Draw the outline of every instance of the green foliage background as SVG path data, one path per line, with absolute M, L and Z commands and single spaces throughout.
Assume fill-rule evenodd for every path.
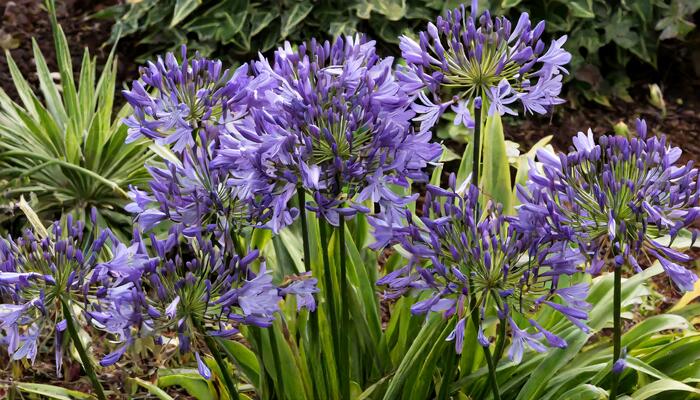
M 136 42 L 141 62 L 168 50 L 174 50 L 183 43 L 207 56 L 214 56 L 232 64 L 245 62 L 273 49 L 286 40 L 298 42 L 312 38 L 329 38 L 341 34 L 365 33 L 377 40 L 380 50 L 386 54 L 398 54 L 398 37 L 402 34 L 414 35 L 446 10 L 458 7 L 461 2 L 453 0 L 209 0 L 131 0 L 104 12 L 100 16 L 115 18 L 111 41 L 125 36 Z M 493 13 L 509 15 L 515 23 L 519 12 L 527 11 L 534 21 L 546 20 L 548 37 L 570 36 L 566 47 L 573 55 L 571 70 L 575 92 L 604 105 L 612 97 L 630 100 L 627 91 L 631 84 L 625 68 L 632 60 L 656 68 L 659 41 L 671 39 L 682 39 L 695 28 L 692 15 L 700 8 L 700 0 L 639 0 L 617 1 L 595 0 L 479 0 L 480 9 L 489 9 Z

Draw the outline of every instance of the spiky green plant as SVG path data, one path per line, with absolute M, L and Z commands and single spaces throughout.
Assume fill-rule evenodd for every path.
M 98 77 L 96 60 L 85 50 L 78 81 L 74 82 L 74 73 L 66 37 L 57 22 L 53 0 L 47 0 L 46 5 L 50 13 L 60 81 L 56 84 L 35 39 L 33 49 L 40 91 L 35 94 L 8 51 L 6 57 L 19 99 L 12 99 L 0 88 L 0 177 L 4 198 L 12 202 L 22 195 L 31 195 L 32 205 L 42 219 L 51 220 L 69 212 L 81 217 L 94 206 L 98 211 L 98 220 L 101 225 L 114 228 L 118 231 L 130 230 L 130 217 L 121 210 L 127 201 L 126 191 L 129 185 L 145 182 L 147 175 L 143 166 L 150 154 L 144 144 L 124 144 L 128 128 L 120 121 L 129 112 L 126 106 L 113 116 L 116 72 L 116 61 L 111 53 L 102 72 Z M 15 215 L 1 217 L 3 222 L 13 222 Z

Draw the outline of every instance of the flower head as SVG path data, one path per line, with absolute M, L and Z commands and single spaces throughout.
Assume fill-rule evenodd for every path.
M 313 294 L 317 291 L 315 279 L 308 277 L 301 278 L 294 283 L 281 287 L 273 283 L 271 272 L 266 270 L 264 261 L 256 250 L 242 256 L 238 255 L 224 243 L 213 242 L 197 234 L 194 238 L 185 238 L 178 225 L 171 227 L 168 238 L 161 240 L 150 234 L 150 246 L 153 250 L 151 255 L 138 235 L 132 245 L 146 262 L 142 263 L 139 274 L 112 286 L 107 296 L 107 307 L 93 309 L 89 314 L 95 324 L 108 331 L 111 321 L 125 319 L 132 322 L 131 326 L 138 336 L 177 334 L 180 352 L 197 354 L 206 350 L 204 335 L 230 337 L 238 333 L 238 327 L 243 324 L 265 327 L 270 326 L 279 307 L 279 302 L 287 295 L 297 295 L 298 304 L 312 310 L 316 308 Z M 118 275 L 124 268 L 125 260 L 118 255 L 112 260 L 103 264 L 111 275 Z M 112 353 L 103 360 L 103 365 L 117 362 L 120 353 Z M 134 334 L 122 338 L 128 344 Z
M 165 168 L 153 166 L 148 168 L 152 178 L 148 190 L 133 188 L 130 195 L 134 201 L 125 208 L 135 214 L 142 230 L 147 230 L 165 220 L 182 225 L 190 235 L 200 231 L 215 231 L 220 234 L 227 234 L 233 228 L 237 229 L 246 224 L 260 224 L 251 204 L 253 200 L 250 192 L 232 184 L 231 168 L 219 169 L 213 161 L 220 147 L 221 137 L 228 132 L 236 132 L 249 124 L 249 111 L 251 107 L 260 107 L 266 103 L 264 94 L 273 81 L 262 75 L 254 77 L 249 74 L 247 64 L 234 71 L 222 70 L 221 61 L 207 59 L 197 55 L 189 60 L 183 46 L 181 63 L 171 53 L 142 69 L 141 80 L 134 82 L 132 91 L 124 91 L 124 95 L 135 110 L 125 123 L 131 127 L 129 141 L 143 136 L 174 150 L 174 156 L 164 160 Z
M 105 290 L 108 281 L 96 273 L 100 259 L 106 255 L 106 245 L 109 240 L 115 248 L 120 245 L 110 231 L 104 230 L 98 236 L 94 230 L 86 231 L 84 221 L 74 221 L 69 215 L 64 222 L 54 222 L 48 230 L 27 229 L 21 237 L 0 239 L 0 294 L 2 301 L 0 305 L 0 328 L 4 332 L 3 343 L 12 359 L 18 360 L 25 358 L 34 361 L 38 351 L 38 341 L 53 337 L 57 373 L 61 375 L 63 348 L 62 339 L 66 326 L 65 318 L 74 318 L 63 314 L 63 302 L 73 309 L 88 310 Z
M 178 153 L 195 146 L 198 132 L 206 132 L 210 135 L 215 135 L 228 124 L 234 125 L 241 116 L 246 114 L 248 106 L 255 101 L 255 88 L 264 83 L 260 80 L 254 80 L 248 73 L 248 66 L 244 65 L 234 71 L 223 69 L 221 61 L 206 59 L 197 54 L 191 60 L 187 56 L 186 46 L 182 46 L 180 63 L 173 53 L 168 53 L 164 58 L 158 57 L 156 62 L 149 62 L 147 66 L 141 68 L 141 78 L 133 83 L 131 90 L 124 90 L 123 94 L 133 109 L 133 114 L 125 121 L 129 128 L 128 142 L 144 137 L 154 140 L 158 144 L 170 147 Z
M 271 226 L 274 230 L 290 222 L 296 212 L 290 212 L 286 204 L 300 186 L 312 194 L 314 209 L 334 224 L 339 211 L 343 217 L 369 210 L 356 204 L 366 201 L 378 202 L 384 211 L 404 204 L 406 200 L 392 193 L 388 186 L 392 184 L 407 186 L 409 179 L 423 180 L 427 178 L 423 170 L 428 162 L 435 160 L 442 151 L 439 145 L 429 143 L 430 135 L 413 132 L 410 121 L 414 114 L 410 109 L 410 99 L 394 76 L 391 58 L 381 59 L 376 55 L 373 41 L 350 36 L 337 38 L 333 43 L 312 41 L 302 44 L 295 51 L 288 42 L 275 52 L 273 64 L 262 58 L 255 65 L 256 75 L 272 77 L 277 86 L 266 94 L 272 104 L 269 108 L 252 111 L 254 125 L 244 127 L 221 141 L 224 145 L 216 165 L 230 165 L 237 175 L 236 183 L 249 188 L 273 214 Z M 242 164 L 249 165 L 250 169 L 236 168 Z M 328 212 L 332 208 L 342 208 L 337 212 Z
M 452 175 L 449 190 L 429 185 L 421 216 L 407 214 L 407 224 L 403 226 L 389 226 L 376 219 L 371 219 L 372 225 L 381 232 L 382 243 L 396 242 L 411 255 L 408 265 L 381 278 L 377 284 L 388 286 L 388 296 L 396 296 L 412 291 L 428 291 L 430 297 L 413 304 L 412 313 L 442 312 L 445 316 L 457 315 L 461 320 L 468 314 L 470 294 L 474 294 L 481 317 L 493 311 L 511 326 L 514 339 L 513 359 L 517 360 L 522 352 L 516 347 L 525 344 L 539 352 L 544 346 L 533 343 L 544 336 L 552 346 L 562 347 L 563 341 L 536 323 L 529 324 L 538 334 L 527 334 L 512 318 L 517 314 L 527 315 L 546 305 L 569 318 L 582 323 L 587 317 L 586 288 L 574 291 L 558 287 L 559 276 L 575 274 L 577 265 L 585 260 L 575 251 L 564 251 L 565 246 L 541 249 L 528 243 L 528 237 L 516 230 L 515 218 L 503 215 L 499 206 L 489 202 L 480 218 L 475 216 L 480 192 L 472 184 L 455 190 L 455 179 Z M 387 229 L 392 231 L 392 240 L 386 240 Z M 554 298 L 561 300 L 566 306 L 553 302 Z M 459 339 L 456 343 L 458 352 L 462 343 Z M 455 328 L 463 330 L 463 323 Z
M 433 102 L 421 97 L 414 107 L 419 114 L 425 114 L 426 107 L 438 115 L 446 109 L 445 105 L 464 102 L 472 106 L 477 98 L 482 96 L 490 101 L 489 114 L 517 113 L 508 105 L 520 102 L 527 113 L 546 113 L 546 108 L 564 102 L 558 97 L 561 90 L 561 73 L 567 73 L 563 66 L 570 61 L 571 55 L 561 47 L 566 40 L 566 36 L 553 41 L 548 49 L 541 39 L 545 26 L 544 20 L 533 27 L 527 13 L 522 13 L 515 26 L 505 17 L 492 18 L 488 11 L 479 16 L 474 9 L 468 14 L 463 4 L 460 8 L 447 12 L 446 17 L 438 17 L 435 23 L 428 23 L 426 31 L 420 32 L 418 41 L 406 36 L 400 37 L 400 48 L 409 68 L 399 71 L 398 76 L 405 86 L 417 92 L 427 87 L 434 97 Z M 431 124 L 422 124 L 421 132 L 430 128 Z M 464 112 L 457 118 L 464 119 Z
M 561 153 L 554 155 L 542 150 L 537 153 L 543 165 L 541 170 L 531 169 L 528 186 L 519 190 L 523 210 L 529 213 L 532 231 L 543 232 L 550 238 L 566 238 L 578 244 L 580 249 L 592 259 L 590 272 L 597 273 L 607 264 L 618 266 L 625 264 L 639 270 L 639 260 L 650 261 L 657 259 L 673 282 L 682 290 L 692 290 L 696 275 L 677 263 L 689 262 L 691 258 L 671 247 L 676 237 L 696 220 L 699 213 L 698 172 L 691 161 L 685 165 L 676 164 L 682 154 L 680 148 L 668 145 L 665 137 L 647 137 L 645 121 L 637 121 L 637 135 L 630 138 L 619 136 L 601 136 L 596 142 L 591 131 L 580 133 L 573 139 L 574 145 L 568 154 Z

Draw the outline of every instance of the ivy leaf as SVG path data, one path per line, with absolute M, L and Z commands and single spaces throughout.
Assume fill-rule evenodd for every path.
M 188 16 L 201 5 L 201 0 L 177 0 L 175 6 L 173 16 L 170 25 L 171 28 L 177 25 Z
M 607 42 L 611 41 L 626 49 L 633 49 L 640 41 L 638 34 L 631 30 L 635 25 L 631 18 L 623 15 L 619 10 L 612 19 L 605 25 L 605 35 Z
M 289 12 L 284 14 L 282 18 L 282 26 L 280 34 L 281 38 L 287 38 L 297 25 L 298 25 L 306 18 L 313 8 L 313 5 L 309 1 L 305 1 L 300 3 L 295 4 Z
M 372 0 L 371 2 L 372 10 L 378 13 L 383 15 L 390 21 L 397 21 L 404 17 L 406 12 L 406 4 L 405 0 Z
M 588 19 L 596 17 L 592 10 L 592 4 L 591 0 L 585 1 L 587 0 L 578 0 L 576 1 L 572 1 L 568 3 L 571 12 L 571 16 L 581 18 Z

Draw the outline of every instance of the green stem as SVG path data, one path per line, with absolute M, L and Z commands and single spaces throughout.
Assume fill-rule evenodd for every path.
M 339 338 L 343 333 L 339 332 L 336 312 L 335 297 L 333 290 L 333 283 L 328 253 L 329 243 L 328 224 L 323 217 L 318 219 L 320 234 L 322 253 L 324 286 L 324 295 L 328 303 L 329 319 L 331 330 L 331 338 L 333 346 L 333 355 L 336 365 L 341 365 L 344 361 L 339 359 L 340 352 L 339 345 Z M 339 385 L 341 382 L 340 370 L 338 367 L 338 373 Z
M 614 288 L 613 311 L 613 320 L 614 324 L 613 333 L 613 366 L 620 357 L 621 351 L 621 282 L 622 266 L 616 266 L 614 273 Z M 612 378 L 610 394 L 610 399 L 614 399 L 617 397 L 619 378 L 619 374 L 612 371 Z
M 493 395 L 494 400 L 500 400 L 500 394 L 495 373 L 495 366 L 488 346 L 483 346 L 484 355 L 486 359 L 489 372 L 489 380 Z M 478 305 L 471 278 L 468 277 L 469 301 L 469 305 L 471 312 L 472 323 L 478 336 L 478 331 L 480 324 Z
M 498 337 L 496 342 L 496 346 L 493 353 L 494 357 L 494 363 L 497 364 L 501 360 L 505 348 L 506 326 L 506 322 L 504 318 L 499 318 L 499 328 Z
M 488 367 L 489 373 L 489 380 L 491 387 L 493 395 L 494 400 L 500 400 L 500 394 L 497 380 L 496 379 L 496 371 L 495 364 L 493 360 L 488 346 L 484 346 L 483 348 Z
M 91 361 L 81 341 L 67 300 L 64 296 L 60 296 L 64 319 L 66 320 L 68 332 L 78 353 L 84 368 L 91 382 L 96 395 L 99 400 L 106 400 L 103 388 L 97 377 Z
M 207 346 L 209 350 L 212 354 L 221 372 L 222 377 L 225 385 L 228 390 L 230 399 L 235 400 L 239 399 L 238 391 L 234 382 L 231 376 L 228 372 L 228 368 L 219 350 L 218 345 L 209 335 L 204 334 L 204 339 Z
M 311 271 L 310 247 L 307 220 L 305 204 L 305 193 L 303 187 L 299 186 L 297 189 L 297 197 L 299 205 L 300 222 L 302 231 L 303 247 L 303 260 L 306 272 Z
M 481 146 L 481 109 L 474 108 L 474 121 L 475 123 L 474 128 L 473 147 L 472 151 L 473 156 L 472 163 L 472 179 L 471 183 L 479 187 L 480 164 L 481 160 L 480 154 Z M 482 109 L 484 104 L 482 99 Z
M 267 393 L 271 390 L 272 386 L 269 381 L 269 374 L 267 374 L 262 352 L 263 345 L 262 341 L 261 328 L 250 326 L 248 331 L 252 339 L 255 344 L 256 354 L 260 367 L 260 372 L 258 386 L 258 396 L 263 399 L 268 398 Z
M 340 363 L 343 367 L 341 370 L 341 379 L 340 383 L 342 399 L 350 400 L 350 377 L 348 365 L 349 361 L 348 336 L 350 327 L 349 320 L 349 308 L 344 304 L 341 305 L 340 338 Z M 348 293 L 346 249 L 345 230 L 345 219 L 340 215 L 338 228 L 339 240 L 340 262 L 340 292 L 343 303 L 348 300 L 349 293 Z
M 306 204 L 304 187 L 300 186 L 297 189 L 297 197 L 299 208 L 301 231 L 302 229 L 303 256 L 303 260 L 306 272 L 312 271 L 311 263 L 310 246 L 308 223 L 305 205 Z M 311 344 L 310 348 L 317 348 L 319 341 L 318 337 L 320 332 L 317 312 L 309 312 L 308 315 L 310 326 L 310 340 Z M 320 362 L 321 358 L 321 354 L 318 352 L 314 352 L 314 355 L 316 362 Z M 321 394 L 316 392 L 319 390 L 320 385 L 314 385 L 314 393 L 316 393 L 319 398 L 322 398 Z M 324 381 L 327 375 L 323 374 Z
M 449 388 L 453 382 L 453 378 L 457 363 L 456 351 L 454 349 L 450 349 L 445 368 L 445 372 L 442 378 L 442 382 L 440 386 L 440 390 L 438 394 L 437 399 L 441 400 L 445 400 L 449 399 Z

